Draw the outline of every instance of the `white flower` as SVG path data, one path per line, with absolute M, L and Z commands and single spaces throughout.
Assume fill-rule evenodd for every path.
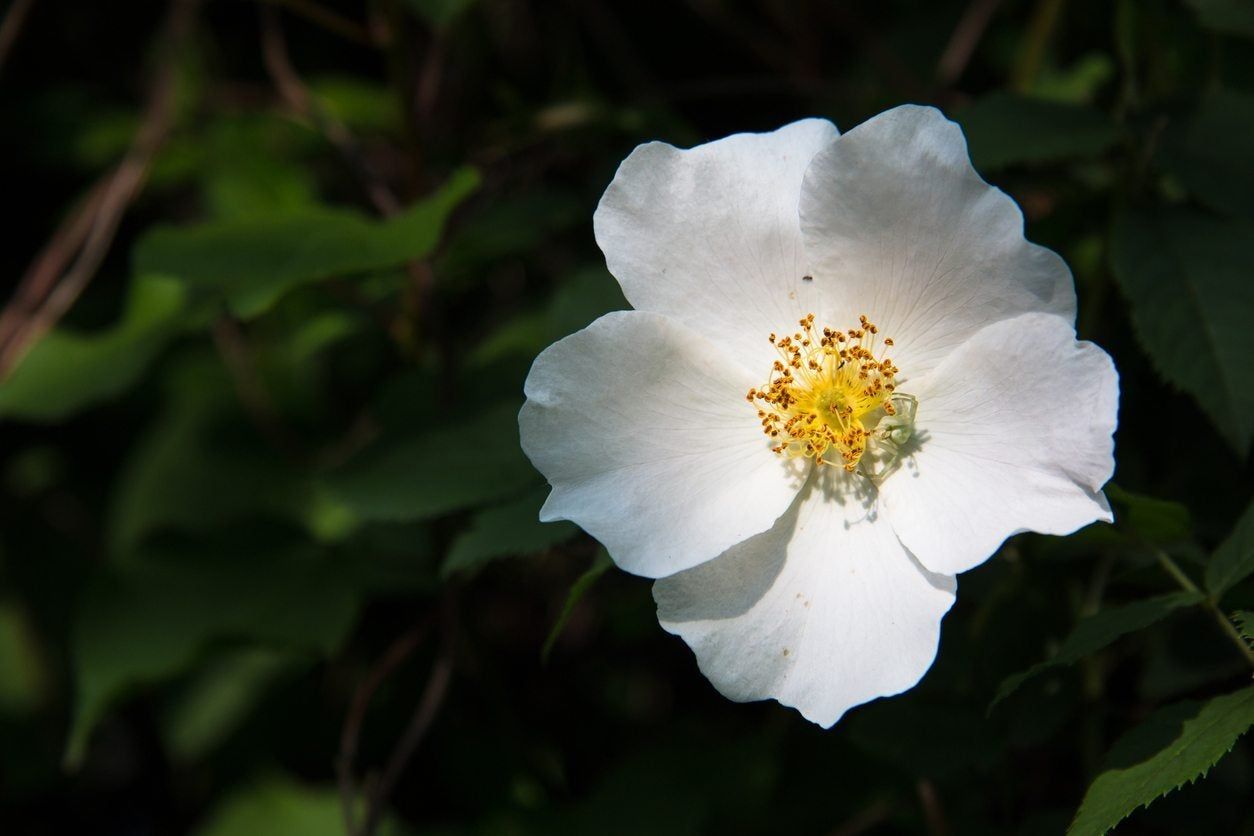
M 961 130 L 932 108 L 900 106 L 841 135 L 828 121 L 806 119 L 769 134 L 741 134 L 683 151 L 658 142 L 641 145 L 623 162 L 594 215 L 596 238 L 634 310 L 610 314 L 541 353 L 530 372 L 520 423 L 523 448 L 553 487 L 540 518 L 573 520 L 602 542 L 620 568 L 653 579 L 661 626 L 689 643 L 705 676 L 731 700 L 775 699 L 828 728 L 853 706 L 913 687 L 935 658 L 941 619 L 955 600 L 956 575 L 985 561 L 1009 535 L 1028 530 L 1061 535 L 1112 515 L 1100 488 L 1111 476 L 1118 395 L 1116 370 L 1103 350 L 1075 339 L 1073 278 L 1058 255 L 1024 240 L 1022 216 L 1012 199 L 984 182 L 971 167 Z

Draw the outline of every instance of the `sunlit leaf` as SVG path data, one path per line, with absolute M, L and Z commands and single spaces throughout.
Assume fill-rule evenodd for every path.
M 1115 275 L 1132 306 L 1132 318 L 1138 336 L 1158 371 L 1171 383 L 1193 396 L 1217 426 L 1222 436 L 1243 456 L 1248 450 L 1254 430 L 1254 346 L 1254 282 L 1249 281 L 1254 221 L 1212 218 L 1184 209 L 1157 213 L 1126 212 L 1117 218 L 1112 246 Z
M 541 654 L 542 661 L 547 661 L 552 651 L 580 600 L 595 583 L 613 564 L 604 548 L 599 548 L 596 553 L 590 566 L 573 584 L 567 596 L 560 613 L 544 643 Z
M 1064 641 L 1057 653 L 1050 659 L 1005 679 L 999 686 L 990 708 L 1011 694 L 1029 679 L 1049 669 L 1071 664 L 1106 647 L 1120 637 L 1145 628 L 1160 621 L 1177 609 L 1200 603 L 1203 597 L 1197 593 L 1179 592 L 1151 598 L 1125 605 L 1105 609 L 1082 619 Z
M 224 220 L 186 227 L 162 227 L 148 233 L 135 248 L 134 263 L 142 272 L 157 272 L 176 277 L 198 291 L 223 295 L 233 313 L 242 318 L 251 318 L 270 308 L 286 291 L 307 282 L 383 269 L 429 255 L 439 240 L 447 216 L 477 187 L 479 176 L 469 168 L 459 171 L 437 192 L 388 221 L 377 221 L 347 209 L 317 208 L 244 220 Z
M 535 553 L 575 537 L 580 530 L 571 523 L 563 521 L 547 523 L 539 522 L 539 511 L 549 490 L 545 487 L 529 492 L 516 500 L 479 511 L 472 517 L 468 528 L 454 540 L 440 573 L 446 576 L 458 571 L 472 571 L 495 559 L 508 556 Z
M 410 438 L 391 438 L 383 440 L 341 469 L 326 476 L 322 482 L 329 495 L 364 520 L 419 520 L 501 499 L 535 483 L 538 478 L 519 448 L 517 422 L 518 404 L 510 403 Z
M 80 410 L 119 394 L 137 383 L 157 355 L 180 326 L 185 303 L 183 288 L 176 281 L 155 276 L 144 276 L 134 281 L 126 309 L 120 321 L 110 329 L 95 334 L 81 334 L 58 328 L 39 340 L 0 386 L 0 416 L 37 421 L 59 421 Z
M 1068 832 L 1069 836 L 1101 836 L 1137 809 L 1187 784 L 1204 777 L 1211 767 L 1231 749 L 1239 738 L 1254 725 L 1254 686 L 1216 698 L 1205 703 L 1189 702 L 1162 709 L 1117 742 L 1108 755 L 1104 771 L 1092 783 Z
M 1254 503 L 1251 503 L 1236 524 L 1231 534 L 1217 549 L 1207 565 L 1205 575 L 1206 587 L 1216 600 L 1235 585 L 1254 573 Z
M 1048 162 L 1065 159 L 1097 156 L 1115 144 L 1119 135 L 1114 122 L 1099 110 L 1085 106 L 1015 96 L 1003 93 L 994 93 L 959 111 L 955 117 L 961 124 L 969 144 L 972 160 L 978 169 L 991 170 L 1018 164 Z

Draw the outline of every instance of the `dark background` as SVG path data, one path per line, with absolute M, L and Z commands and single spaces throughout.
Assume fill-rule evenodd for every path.
M 47 338 L 3 336 L 10 377 L 0 385 L 0 824 L 3 834 L 343 833 L 341 792 L 376 804 L 390 833 L 877 833 L 1063 833 L 1114 740 L 1162 706 L 1248 685 L 1249 670 L 1203 608 L 1193 606 L 1032 680 L 990 711 L 1000 681 L 1049 657 L 1081 616 L 1176 589 L 1154 556 L 1165 551 L 1195 578 L 1250 501 L 1251 357 L 1254 23 L 1237 2 L 825 2 L 445 0 L 3 3 L 14 37 L 0 64 L 0 181 L 6 206 L 0 268 L 16 290 L 38 253 L 155 120 L 160 141 L 138 151 L 145 182 L 120 205 L 103 260 Z M 828 732 L 773 703 L 734 705 L 701 677 L 686 646 L 657 627 L 648 582 L 606 568 L 598 546 L 571 526 L 535 523 L 544 483 L 519 454 L 514 420 L 529 362 L 548 343 L 624 304 L 591 237 L 592 210 L 618 164 L 637 143 L 658 138 L 683 146 L 818 115 L 844 129 L 901 102 L 933 103 L 964 125 L 978 170 L 1023 206 L 1029 238 L 1060 251 L 1076 273 L 1081 335 L 1110 351 L 1122 376 L 1115 501 L 1122 523 L 1060 539 L 1021 535 L 961 582 L 934 668 L 911 693 L 858 708 Z M 1204 779 L 1133 815 L 1119 833 L 1254 833 L 1254 762 L 1244 741 Z M 442 208 L 404 211 L 453 180 L 467 186 Z M 1226 611 L 1254 606 L 1248 579 L 1223 599 Z M 14 316 L 27 323 L 49 304 L 46 291 Z M 408 226 L 391 234 L 376 219 L 397 214 Z M 165 94 L 165 117 L 146 109 Z

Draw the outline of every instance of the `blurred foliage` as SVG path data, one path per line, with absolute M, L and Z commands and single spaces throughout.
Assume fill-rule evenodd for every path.
M 705 0 L 646 4 L 501 0 L 175 0 L 194 10 L 190 38 L 169 51 L 161 1 L 120 4 L 0 4 L 0 16 L 28 7 L 0 64 L 0 143 L 11 210 L 2 263 L 13 285 L 145 126 L 151 80 L 176 79 L 170 129 L 87 290 L 0 382 L 0 829 L 6 834 L 333 834 L 374 815 L 380 834 L 913 833 L 1232 833 L 1254 830 L 1249 649 L 1254 640 L 1254 513 L 1249 455 L 1254 424 L 1254 13 L 1246 0 L 1036 0 L 850 3 Z M 592 240 L 591 213 L 617 165 L 636 143 L 657 138 L 683 145 L 818 114 L 845 128 L 905 101 L 935 103 L 964 126 L 979 171 L 1024 207 L 1028 237 L 1062 253 L 1076 274 L 1081 335 L 1110 350 L 1122 375 L 1117 485 L 1107 491 L 1118 522 L 1057 539 L 1022 534 L 962 581 L 934 669 L 911 693 L 858 708 L 828 733 L 775 704 L 734 705 L 715 694 L 680 641 L 658 628 L 648 582 L 615 572 L 603 550 L 571 524 L 537 522 L 547 488 L 519 451 L 516 419 L 529 362 L 547 344 L 626 304 Z

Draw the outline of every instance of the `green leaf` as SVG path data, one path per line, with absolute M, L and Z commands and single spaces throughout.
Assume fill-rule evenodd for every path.
M 540 250 L 542 244 L 549 244 L 556 234 L 586 220 L 590 209 L 565 190 L 537 189 L 483 203 L 473 214 L 469 214 L 450 237 L 437 261 L 436 273 L 443 288 L 480 287 L 486 276 L 500 270 L 503 263 L 524 258 Z
M 1246 0 L 1186 0 L 1187 5 L 1193 8 L 1203 26 L 1224 34 L 1254 37 L 1254 5 Z
M 468 359 L 468 365 L 480 368 L 512 355 L 519 355 L 532 358 L 551 343 L 580 329 L 606 313 L 629 308 L 617 282 L 603 267 L 582 269 L 573 274 L 556 292 L 542 311 L 525 313 L 508 322 L 475 348 Z
M 1185 187 L 1203 203 L 1222 212 L 1248 216 L 1254 214 L 1254 163 L 1249 152 L 1250 137 L 1254 135 L 1254 96 L 1219 90 L 1203 98 L 1191 119 L 1171 125 L 1164 136 L 1162 158 L 1164 166 L 1179 178 Z M 1254 2 L 1247 7 L 1254 11 Z
M 103 332 L 87 335 L 56 328 L 37 343 L 0 385 L 0 416 L 43 422 L 60 421 L 81 410 L 118 395 L 139 381 L 157 355 L 176 332 L 180 324 L 185 304 L 184 290 L 176 281 L 156 276 L 142 276 L 133 282 L 126 309 L 119 323 Z
M 539 511 L 549 490 L 544 487 L 529 492 L 518 499 L 477 512 L 472 518 L 469 527 L 454 540 L 448 555 L 441 568 L 441 574 L 446 577 L 458 571 L 473 571 L 491 561 L 502 557 L 535 553 L 559 544 L 576 536 L 580 531 L 574 524 L 564 521 L 545 523 L 539 521 Z
M 1216 762 L 1232 749 L 1236 742 L 1254 723 L 1254 690 L 1253 686 L 1203 703 L 1182 703 L 1161 710 L 1117 742 L 1108 755 L 1106 768 L 1092 783 L 1068 831 L 1069 836 L 1101 836 L 1137 809 L 1205 775 Z
M 353 131 L 380 133 L 395 130 L 402 122 L 399 99 L 391 89 L 364 79 L 347 76 L 326 76 L 310 81 L 310 90 L 319 100 L 329 113 Z
M 1115 507 L 1117 524 L 1130 529 L 1146 541 L 1157 544 L 1168 544 L 1188 539 L 1192 534 L 1192 521 L 1188 509 L 1182 504 L 1130 492 L 1113 483 L 1108 483 L 1104 489 L 1107 497 Z
M 301 785 L 286 778 L 271 776 L 260 780 L 230 796 L 193 832 L 193 836 L 327 836 L 345 836 L 343 812 L 338 792 L 330 788 L 318 788 Z M 386 817 L 376 832 L 381 836 L 398 836 L 404 831 L 395 820 Z
M 190 362 L 178 370 L 181 377 L 172 385 L 171 404 L 140 436 L 139 443 L 127 461 L 112 494 L 108 531 L 111 550 L 116 556 L 130 552 L 149 534 L 162 530 L 208 531 L 240 519 L 274 517 L 305 523 L 317 507 L 311 484 L 284 458 L 261 443 L 250 426 L 233 410 L 235 398 L 220 366 L 208 358 L 203 362 Z
M 990 705 L 990 710 L 1016 690 L 1027 680 L 1049 669 L 1074 663 L 1080 659 L 1106 647 L 1120 637 L 1155 624 L 1177 609 L 1199 603 L 1203 600 L 1201 595 L 1189 592 L 1178 592 L 1155 597 L 1125 605 L 1102 610 L 1080 620 L 1053 658 L 1004 679 Z
M 1250 281 L 1254 221 L 1213 218 L 1185 209 L 1155 213 L 1125 212 L 1116 219 L 1112 255 L 1115 275 L 1131 304 L 1133 324 L 1142 345 L 1163 377 L 1195 398 L 1231 446 L 1244 456 L 1254 435 L 1254 364 L 1248 360 L 1254 355 L 1254 282 Z
M 149 556 L 120 571 L 106 572 L 88 588 L 72 636 L 72 665 L 76 678 L 75 709 L 66 755 L 67 766 L 76 767 L 83 757 L 92 729 L 112 704 L 136 687 L 157 683 L 188 670 L 213 640 L 246 640 L 312 654 L 330 654 L 345 636 L 356 613 L 358 596 L 351 571 L 326 559 L 286 548 L 279 549 L 254 542 L 243 548 L 234 540 L 229 545 L 206 542 L 196 549 L 185 546 L 176 556 Z
M 190 168 L 198 179 L 205 208 L 210 218 L 240 220 L 247 218 L 257 219 L 312 208 L 316 203 L 317 185 L 309 160 L 320 147 L 311 131 L 276 113 L 250 113 L 209 121 L 198 135 L 185 139 L 192 146 L 186 150 L 192 158 Z
M 180 694 L 167 711 L 162 726 L 167 751 L 176 761 L 189 762 L 202 758 L 240 725 L 268 689 L 280 678 L 299 666 L 303 660 L 298 656 L 268 647 L 249 647 L 228 652 L 204 667 Z
M 23 607 L 8 601 L 0 603 L 0 714 L 21 714 L 35 710 L 45 697 L 49 687 L 47 666 L 39 647 L 38 636 Z
M 565 628 L 578 603 L 592 586 L 613 564 L 604 547 L 598 549 L 589 568 L 575 581 L 570 590 L 557 619 L 545 641 L 541 653 L 541 661 L 546 664 L 555 645 Z
M 1250 503 L 1229 536 L 1217 549 L 1207 565 L 1205 575 L 1205 583 L 1213 599 L 1217 600 L 1227 591 L 1254 572 L 1254 503 Z
M 1016 96 L 1004 93 L 994 93 L 979 100 L 954 115 L 962 126 L 970 147 L 971 158 L 978 170 L 991 170 L 1019 164 L 1051 162 L 1064 159 L 1092 157 L 1100 154 L 1115 144 L 1119 137 L 1115 123 L 1105 114 L 1095 108 Z
M 518 404 L 510 403 L 411 439 L 384 440 L 339 470 L 325 476 L 322 484 L 330 497 L 365 521 L 415 521 L 505 498 L 536 482 L 536 474 L 519 447 L 517 421 Z
M 338 793 L 330 789 L 315 789 L 301 786 L 286 780 L 268 779 L 259 785 L 247 788 L 225 800 L 204 825 L 194 831 L 195 836 L 271 836 L 275 834 L 301 834 L 305 836 L 344 836 L 344 823 Z
M 471 8 L 478 0 L 405 0 L 405 4 L 418 15 L 427 21 L 429 25 L 438 28 L 446 28 L 462 14 Z
M 1232 613 L 1232 619 L 1236 625 L 1241 636 L 1254 648 L 1254 612 L 1246 610 L 1239 610 Z
M 252 318 L 268 310 L 286 291 L 305 283 L 382 269 L 429 256 L 439 241 L 446 217 L 478 186 L 479 177 L 472 169 L 462 169 L 434 194 L 387 221 L 375 221 L 349 209 L 313 208 L 255 218 L 217 221 L 189 227 L 155 229 L 137 244 L 133 259 L 137 270 L 172 275 L 196 290 L 224 296 L 231 311 L 241 318 Z

